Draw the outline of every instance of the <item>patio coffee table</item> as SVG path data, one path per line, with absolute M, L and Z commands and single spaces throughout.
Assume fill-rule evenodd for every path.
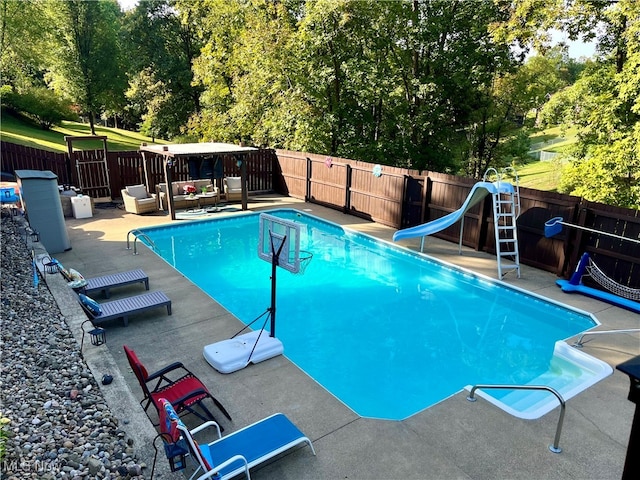
M 217 193 L 211 192 L 207 193 L 203 193 L 195 195 L 198 199 L 198 205 L 200 208 L 204 208 L 201 203 L 201 199 L 211 198 L 215 198 L 217 199 Z M 216 212 L 220 211 L 217 205 L 218 204 L 217 200 L 216 201 L 213 207 L 207 207 L 206 209 L 207 213 Z

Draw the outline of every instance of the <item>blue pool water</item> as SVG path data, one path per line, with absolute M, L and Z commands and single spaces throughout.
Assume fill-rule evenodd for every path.
M 412 415 L 458 392 L 468 384 L 525 384 L 549 372 L 556 341 L 566 339 L 598 324 L 591 316 L 510 287 L 500 282 L 474 274 L 293 210 L 276 210 L 268 213 L 301 223 L 301 249 L 312 253 L 314 257 L 303 275 L 295 275 L 279 268 L 277 276 L 277 338 L 284 342 L 285 356 L 361 416 L 400 420 Z M 152 239 L 158 254 L 247 325 L 270 306 L 271 265 L 258 257 L 259 214 L 249 214 L 231 218 L 209 220 L 140 229 Z M 212 338 L 208 344 L 221 340 Z

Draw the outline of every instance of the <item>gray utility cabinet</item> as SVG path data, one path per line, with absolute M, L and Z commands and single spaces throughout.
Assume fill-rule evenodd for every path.
M 21 202 L 26 214 L 30 227 L 40 233 L 40 240 L 48 253 L 52 254 L 70 250 L 71 247 L 67 231 L 58 188 L 57 175 L 50 171 L 26 170 L 16 170 L 15 172 L 20 190 Z

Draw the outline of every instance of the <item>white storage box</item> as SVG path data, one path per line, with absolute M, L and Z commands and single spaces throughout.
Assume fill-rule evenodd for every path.
M 92 217 L 91 199 L 89 196 L 79 195 L 71 198 L 71 202 L 73 214 L 74 218 L 79 219 Z

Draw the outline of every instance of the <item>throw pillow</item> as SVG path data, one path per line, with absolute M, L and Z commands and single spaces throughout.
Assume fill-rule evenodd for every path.
M 79 294 L 78 296 L 83 306 L 91 313 L 95 316 L 99 316 L 102 313 L 101 308 L 99 303 L 87 296 L 83 294 Z
M 135 185 L 133 186 L 127 186 L 126 189 L 127 193 L 131 196 L 137 199 L 142 199 L 147 198 L 147 191 L 145 186 L 143 185 Z

